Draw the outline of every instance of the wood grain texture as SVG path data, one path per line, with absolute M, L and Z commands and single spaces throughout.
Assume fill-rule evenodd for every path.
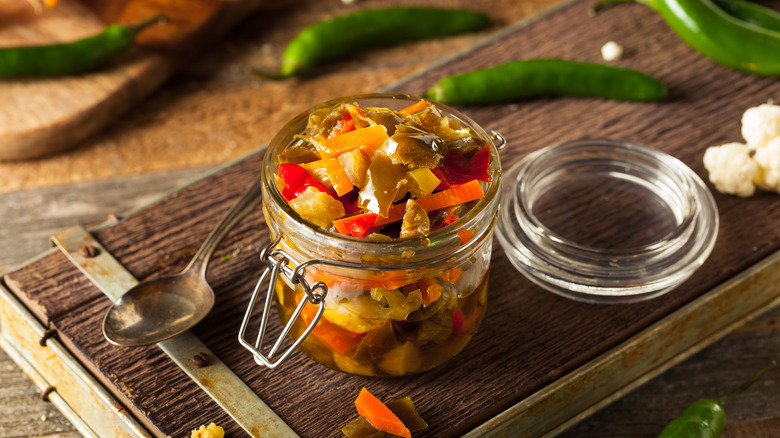
M 748 200 L 716 195 L 721 217 L 720 235 L 712 256 L 690 280 L 674 292 L 646 303 L 615 306 L 590 305 L 564 300 L 539 289 L 516 273 L 499 248 L 493 251 L 490 298 L 487 317 L 479 333 L 460 355 L 441 367 L 418 376 L 384 380 L 355 377 L 325 369 L 299 354 L 274 372 L 258 368 L 234 338 L 248 298 L 249 288 L 257 273 L 256 251 L 264 244 L 264 228 L 258 214 L 249 217 L 221 246 L 216 258 L 240 249 L 229 261 L 212 266 L 209 275 L 218 297 L 216 308 L 194 331 L 203 341 L 300 434 L 306 437 L 339 436 L 340 427 L 355 414 L 351 404 L 361 385 L 386 399 L 409 395 L 432 427 L 420 436 L 457 436 L 613 347 L 654 322 L 780 248 L 780 198 L 764 193 Z M 395 89 L 418 94 L 441 75 L 518 57 L 555 56 L 596 61 L 597 49 L 605 38 L 618 40 L 636 54 L 622 63 L 659 76 L 671 87 L 671 101 L 657 104 L 627 103 L 575 98 L 539 99 L 521 103 L 468 108 L 467 113 L 488 129 L 496 129 L 507 137 L 510 145 L 501 155 L 506 167 L 533 149 L 568 139 L 605 136 L 643 143 L 672 154 L 704 176 L 701 159 L 705 146 L 739 139 L 739 119 L 744 109 L 772 98 L 780 100 L 779 82 L 740 74 L 715 65 L 686 48 L 649 9 L 627 5 L 587 19 L 587 2 L 579 2 L 482 46 Z M 258 167 L 255 156 L 97 233 L 99 240 L 139 279 L 181 268 L 224 211 L 254 176 Z M 121 356 L 124 350 L 108 347 L 99 336 L 99 320 L 84 307 L 55 321 L 75 352 L 105 374 L 105 363 L 94 359 Z M 156 373 L 132 373 L 113 362 L 114 386 L 147 392 L 154 387 L 158 375 L 171 376 L 171 362 L 157 359 L 158 352 L 149 352 Z M 190 412 L 208 416 L 208 407 L 175 394 L 193 394 L 193 383 L 172 379 L 165 407 L 177 402 L 189 406 Z M 167 417 L 158 398 L 152 404 L 140 396 L 131 401 L 133 410 L 157 421 Z M 22 293 L 37 280 L 21 271 L 11 276 Z M 197 426 L 199 417 L 175 425 L 181 432 Z M 65 323 L 83 309 L 79 324 Z M 102 299 L 88 302 L 98 313 Z M 36 263 L 60 263 L 52 259 Z M 217 419 L 221 412 L 209 412 Z
M 102 181 L 98 186 L 93 183 L 80 183 L 0 194 L 0 203 L 3 217 L 0 232 L 0 241 L 8 242 L 0 253 L 0 272 L 7 270 L 46 251 L 51 246 L 48 237 L 74 224 L 83 224 L 87 226 L 96 226 L 108 220 L 109 215 L 120 216 L 130 211 L 147 205 L 171 191 L 193 181 L 208 171 L 202 168 L 192 168 L 169 172 L 130 176 Z
M 208 42 L 213 41 L 253 10 L 257 3 L 251 0 L 233 1 L 224 9 L 219 1 L 204 1 L 204 7 L 187 8 L 180 5 L 172 10 L 175 16 L 171 23 L 161 26 L 171 30 L 155 31 L 148 42 L 155 46 L 170 45 L 163 51 L 153 51 L 147 48 L 137 47 L 113 61 L 109 66 L 90 73 L 59 78 L 12 79 L 0 81 L 0 160 L 29 159 L 58 152 L 71 147 L 94 133 L 145 97 L 170 77 L 180 63 L 198 51 Z M 63 2 L 62 7 L 47 11 L 39 17 L 0 27 L 0 46 L 10 47 L 22 44 L 42 44 L 67 42 L 99 32 L 104 26 L 96 15 L 85 6 L 73 0 Z M 135 20 L 145 13 L 157 14 L 166 3 L 150 1 L 127 2 L 118 20 Z

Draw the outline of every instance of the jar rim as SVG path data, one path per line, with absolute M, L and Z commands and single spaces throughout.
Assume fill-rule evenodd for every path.
M 397 238 L 390 241 L 349 236 L 321 228 L 302 219 L 284 200 L 275 183 L 274 176 L 277 164 L 276 157 L 279 152 L 291 143 L 287 140 L 293 135 L 301 132 L 300 127 L 305 127 L 309 114 L 320 108 L 332 107 L 340 103 L 359 102 L 402 102 L 404 106 L 420 101 L 422 97 L 398 93 L 371 93 L 336 98 L 313 106 L 303 111 L 286 123 L 270 142 L 263 158 L 262 169 L 264 184 L 263 189 L 269 200 L 285 214 L 284 221 L 291 231 L 304 239 L 311 238 L 325 239 L 334 245 L 336 250 L 347 248 L 351 251 L 370 253 L 399 253 L 412 250 L 419 260 L 415 263 L 425 263 L 430 262 L 429 258 L 442 251 L 445 247 L 450 248 L 437 258 L 457 256 L 460 239 L 457 232 L 463 229 L 476 229 L 474 239 L 478 240 L 491 231 L 496 219 L 484 220 L 482 214 L 492 208 L 497 209 L 500 198 L 502 177 L 500 161 L 496 145 L 482 127 L 469 117 L 455 109 L 437 102 L 432 102 L 444 115 L 454 117 L 472 129 L 477 136 L 491 145 L 491 183 L 480 182 L 485 194 L 467 213 L 452 224 L 430 232 L 424 239 L 417 237 Z
M 528 155 L 507 172 L 497 235 L 511 262 L 528 278 L 549 291 L 580 301 L 605 303 L 638 301 L 658 296 L 671 290 L 691 275 L 709 256 L 717 236 L 719 218 L 714 198 L 701 179 L 681 161 L 655 149 L 623 141 L 604 139 L 587 139 L 563 143 L 541 149 Z M 626 183 L 656 195 L 673 216 L 674 228 L 641 245 L 619 248 L 600 247 L 559 234 L 547 226 L 534 212 L 534 202 L 551 190 L 550 179 L 574 169 L 586 176 L 598 173 L 600 178 L 626 179 Z

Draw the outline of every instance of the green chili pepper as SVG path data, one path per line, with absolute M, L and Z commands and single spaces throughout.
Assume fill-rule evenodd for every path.
M 671 421 L 661 432 L 658 438 L 719 438 L 725 426 L 725 412 L 722 406 L 729 400 L 748 388 L 766 372 L 773 367 L 775 363 L 771 363 L 753 376 L 738 389 L 734 392 L 718 400 L 702 399 L 696 401 L 687 407 L 680 416 Z
M 158 16 L 137 25 L 112 24 L 98 34 L 82 39 L 68 43 L 34 46 L 25 46 L 0 49 L 0 78 L 24 76 L 60 76 L 81 73 L 98 67 L 117 55 L 129 49 L 134 42 L 135 37 L 140 31 L 153 24 L 164 20 L 164 16 Z
M 287 77 L 304 72 L 319 64 L 337 59 L 361 49 L 390 45 L 402 42 L 448 36 L 481 29 L 491 25 L 490 19 L 482 13 L 464 10 L 452 10 L 429 8 L 398 7 L 383 9 L 364 10 L 320 22 L 306 28 L 289 43 L 283 55 L 281 77 Z
M 731 15 L 746 21 L 751 22 L 763 28 L 780 32 L 780 12 L 774 10 L 750 1 L 736 0 L 715 0 L 715 3 Z
M 780 76 L 780 32 L 762 27 L 730 15 L 710 0 L 604 0 L 591 8 L 596 11 L 608 5 L 620 3 L 635 2 L 647 5 L 662 16 L 671 29 L 685 42 L 694 49 L 717 63 L 738 71 L 764 76 Z
M 617 66 L 559 59 L 536 59 L 515 61 L 488 68 L 451 76 L 444 77 L 425 93 L 425 97 L 442 103 L 455 105 L 492 103 L 546 95 L 563 95 L 596 97 L 621 100 L 642 101 L 651 101 L 664 99 L 667 94 L 666 87 L 660 80 L 638 71 Z

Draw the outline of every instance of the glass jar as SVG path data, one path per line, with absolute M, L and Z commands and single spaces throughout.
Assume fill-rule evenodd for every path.
M 485 197 L 474 201 L 469 211 L 456 221 L 425 236 L 380 240 L 357 238 L 326 230 L 303 220 L 285 201 L 277 186 L 278 153 L 297 140 L 297 135 L 303 132 L 310 114 L 321 108 L 354 101 L 361 107 L 382 107 L 399 110 L 417 102 L 421 98 L 404 95 L 375 94 L 341 98 L 315 106 L 294 118 L 273 138 L 266 152 L 263 164 L 263 212 L 276 244 L 273 253 L 283 266 L 272 287 L 278 312 L 283 323 L 293 320 L 289 335 L 298 340 L 313 326 L 297 346 L 315 361 L 334 369 L 358 375 L 390 377 L 422 372 L 442 364 L 462 350 L 478 329 L 485 313 L 493 230 L 497 220 L 500 196 L 501 172 L 497 150 L 490 136 L 468 117 L 446 106 L 435 104 L 442 114 L 469 127 L 482 143 L 491 145 L 490 183 L 481 183 Z M 328 286 L 321 305 L 317 306 L 322 285 Z M 299 304 L 311 296 L 315 303 Z M 293 270 L 305 281 L 298 281 Z

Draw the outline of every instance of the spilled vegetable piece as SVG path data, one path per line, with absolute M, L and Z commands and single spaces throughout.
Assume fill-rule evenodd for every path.
M 631 69 L 612 65 L 557 59 L 534 59 L 514 61 L 492 67 L 444 77 L 425 93 L 425 97 L 445 104 L 456 105 L 485 104 L 510 101 L 541 96 L 580 96 L 632 101 L 655 101 L 665 99 L 667 95 L 667 89 L 661 81 L 647 74 Z
M 139 32 L 157 23 L 164 21 L 165 17 L 160 15 L 136 25 L 112 24 L 98 34 L 73 42 L 58 44 L 4 48 L 0 49 L 0 78 L 62 76 L 83 73 L 96 69 L 132 47 Z
M 780 59 L 777 55 L 780 51 L 780 32 L 731 15 L 711 0 L 603 0 L 591 9 L 596 11 L 613 4 L 634 2 L 644 4 L 661 15 L 671 29 L 689 46 L 714 62 L 737 71 L 763 76 L 780 76 Z
M 303 141 L 290 146 L 280 153 L 277 178 L 283 198 L 305 220 L 319 227 L 354 237 L 369 238 L 373 235 L 392 238 L 425 237 L 439 222 L 431 221 L 442 209 L 459 206 L 482 198 L 484 193 L 480 182 L 490 182 L 491 145 L 477 139 L 471 129 L 444 115 L 428 101 L 422 100 L 396 112 L 386 108 L 359 108 L 357 104 L 347 103 L 319 110 L 310 115 L 304 132 L 297 136 Z
M 191 431 L 191 438 L 224 438 L 225 434 L 224 429 L 214 423 L 210 423 L 209 425 L 201 425 L 198 429 Z
M 356 406 L 361 416 L 346 425 L 341 431 L 349 438 L 380 438 L 392 436 L 406 436 L 411 437 L 411 433 L 423 430 L 429 426 L 417 412 L 411 399 L 406 397 L 389 402 L 385 405 L 363 388 L 356 401 Z M 391 418 L 392 427 L 381 429 L 374 426 L 374 422 L 384 424 L 385 418 Z
M 490 26 L 491 20 L 485 15 L 475 11 L 414 7 L 397 7 L 393 8 L 364 10 L 323 21 L 307 27 L 290 42 L 284 51 L 280 77 L 287 77 L 297 75 L 310 70 L 318 65 L 339 59 L 351 54 L 355 51 L 419 40 L 450 36 L 479 30 Z

